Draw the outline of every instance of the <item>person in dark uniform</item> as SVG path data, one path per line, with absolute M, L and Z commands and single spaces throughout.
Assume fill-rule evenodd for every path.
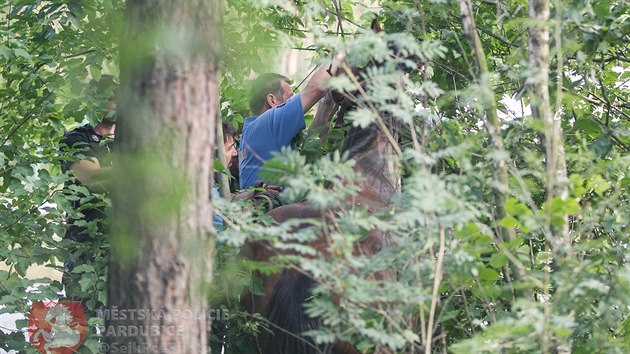
M 88 124 L 79 127 L 66 133 L 60 143 L 61 155 L 68 159 L 62 161 L 61 165 L 63 173 L 67 173 L 72 177 L 65 183 L 64 192 L 68 197 L 72 210 L 68 211 L 65 238 L 76 243 L 70 243 L 69 258 L 64 261 L 64 272 L 62 280 L 66 293 L 66 297 L 74 300 L 81 301 L 86 297 L 79 284 L 80 274 L 73 273 L 74 268 L 81 264 L 94 264 L 95 254 L 86 251 L 88 247 L 82 247 L 89 243 L 97 248 L 103 244 L 106 195 L 109 189 L 111 168 L 111 160 L 110 151 L 114 136 L 115 126 L 114 116 L 116 107 L 114 103 L 108 103 L 108 112 L 95 127 Z M 95 266 L 95 271 L 98 275 L 105 270 Z

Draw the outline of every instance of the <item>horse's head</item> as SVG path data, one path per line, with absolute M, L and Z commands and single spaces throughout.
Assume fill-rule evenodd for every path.
M 330 94 L 331 101 L 335 104 L 336 119 L 335 128 L 340 128 L 348 124 L 353 124 L 341 148 L 342 152 L 347 152 L 349 157 L 357 162 L 357 169 L 367 180 L 367 184 L 383 194 L 392 194 L 400 188 L 400 176 L 397 158 L 402 154 L 398 142 L 398 138 L 401 125 L 401 120 L 396 117 L 391 107 L 397 106 L 400 95 L 391 94 L 392 90 L 403 90 L 402 78 L 406 71 L 400 63 L 405 60 L 412 61 L 417 64 L 417 58 L 406 56 L 399 51 L 394 42 L 387 42 L 388 53 L 377 59 L 371 57 L 363 67 L 351 67 L 347 65 L 342 65 L 342 72 L 338 75 L 345 75 L 354 83 L 353 88 L 342 91 L 332 90 Z M 348 119 L 354 112 L 354 119 L 368 115 L 372 118 L 370 124 L 360 123 L 356 120 Z M 376 32 L 380 32 L 380 25 L 376 19 L 372 24 L 372 29 Z M 390 89 L 390 94 L 385 96 L 378 96 L 378 92 L 382 92 L 385 86 Z M 386 76 L 390 77 L 389 81 L 382 78 Z M 397 59 L 397 61 L 386 61 L 389 59 Z

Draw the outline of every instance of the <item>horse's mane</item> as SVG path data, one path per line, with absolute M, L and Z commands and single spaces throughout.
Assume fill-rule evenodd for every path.
M 348 158 L 355 158 L 359 154 L 367 149 L 374 141 L 378 136 L 379 132 L 379 128 L 375 124 L 371 124 L 371 125 L 365 128 L 357 127 L 353 127 L 348 134 L 341 148 L 341 152 L 348 152 Z

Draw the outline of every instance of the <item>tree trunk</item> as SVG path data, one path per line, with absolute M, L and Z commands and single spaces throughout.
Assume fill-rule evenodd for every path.
M 547 181 L 547 198 L 548 202 L 557 197 L 564 199 L 568 198 L 567 181 L 567 171 L 561 123 L 562 111 L 557 111 L 555 115 L 552 113 L 549 92 L 549 43 L 550 39 L 549 22 L 550 12 L 548 0 L 529 0 L 529 16 L 533 23 L 529 29 L 529 69 L 533 75 L 528 81 L 527 88 L 530 96 L 533 118 L 541 120 L 544 124 L 544 137 Z M 569 232 L 568 217 L 563 215 L 564 224 L 560 226 L 550 226 L 552 245 L 554 253 L 560 252 L 564 256 L 571 254 L 571 243 Z M 552 207 L 547 207 L 547 225 L 550 225 L 550 215 Z
M 113 193 L 112 241 L 108 298 L 110 307 L 106 317 L 105 337 L 111 353 L 120 351 L 123 346 L 130 352 L 206 353 L 209 322 L 205 291 L 211 279 L 214 244 L 211 237 L 212 222 L 209 188 L 218 104 L 218 68 L 220 16 L 223 8 L 223 1 L 172 0 L 166 1 L 136 0 L 127 2 L 127 17 L 121 45 L 121 89 L 116 139 L 118 154 L 115 166 Z
M 481 41 L 478 35 L 472 9 L 471 0 L 460 0 L 460 10 L 465 34 L 471 47 L 479 75 L 478 82 L 483 90 L 481 98 L 485 109 L 485 116 L 484 123 L 489 134 L 495 150 L 499 152 L 495 160 L 495 170 L 493 175 L 494 199 L 496 207 L 495 224 L 506 216 L 504 207 L 509 195 L 507 160 L 501 128 L 501 124 L 497 112 L 497 105 L 493 89 L 490 81 L 491 75 L 488 70 L 486 58 Z M 496 232 L 499 240 L 498 247 L 503 248 L 502 242 L 513 239 L 515 235 L 513 230 L 509 228 L 496 226 Z M 516 280 L 524 279 L 525 273 L 521 265 L 516 263 L 510 258 L 514 266 Z M 502 270 L 507 281 L 511 282 L 511 273 L 507 266 Z M 526 292 L 522 292 L 524 296 L 530 296 Z

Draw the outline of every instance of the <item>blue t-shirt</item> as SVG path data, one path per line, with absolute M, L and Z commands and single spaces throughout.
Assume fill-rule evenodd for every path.
M 299 93 L 291 97 L 287 102 L 266 111 L 259 116 L 250 117 L 245 120 L 239 148 L 239 175 L 240 187 L 244 189 L 252 187 L 259 178 L 258 173 L 264 162 L 272 157 L 272 152 L 279 151 L 282 147 L 287 146 L 298 132 L 305 128 L 304 115 Z

